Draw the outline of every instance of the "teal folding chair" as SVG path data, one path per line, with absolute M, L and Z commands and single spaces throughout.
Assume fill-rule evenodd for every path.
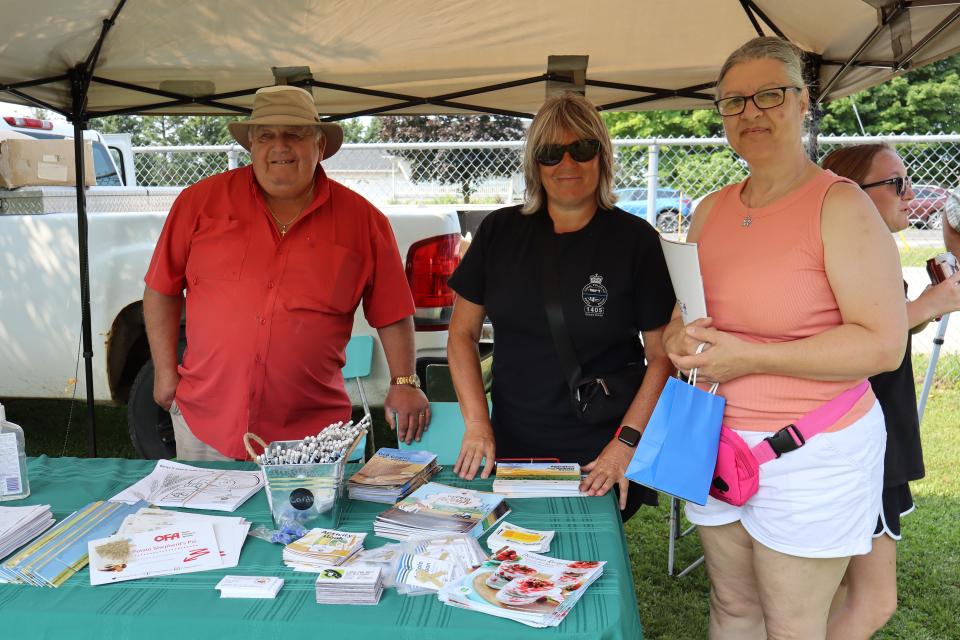
M 365 417 L 371 416 L 370 408 L 362 382 L 362 378 L 367 377 L 371 372 L 374 342 L 373 337 L 368 335 L 352 336 L 346 347 L 345 354 L 345 364 L 342 369 L 342 374 L 345 381 L 349 379 L 355 380 Z M 363 462 L 365 458 L 366 436 L 356 447 L 348 462 Z M 372 444 L 374 442 L 372 429 L 369 435 Z
M 465 430 L 464 420 L 458 402 L 430 402 L 431 422 L 419 441 L 413 441 L 408 445 L 401 441 L 399 445 L 400 450 L 427 450 L 437 455 L 437 462 L 442 465 L 452 465 L 456 462 Z

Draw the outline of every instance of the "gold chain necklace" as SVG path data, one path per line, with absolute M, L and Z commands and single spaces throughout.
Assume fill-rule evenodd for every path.
M 275 214 L 269 204 L 265 201 L 264 203 L 269 213 L 278 227 L 282 239 L 285 236 L 289 229 L 299 218 L 309 206 L 313 199 L 313 188 L 311 189 L 305 203 L 300 209 L 296 215 L 286 223 L 282 222 Z
M 268 205 L 267 208 L 271 216 L 278 226 L 281 237 L 285 236 L 287 232 L 289 227 L 299 218 L 303 211 L 302 209 L 290 220 L 286 223 L 281 222 Z

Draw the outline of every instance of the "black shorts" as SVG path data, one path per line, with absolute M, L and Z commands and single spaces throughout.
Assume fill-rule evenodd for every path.
M 882 509 L 873 536 L 878 537 L 885 534 L 895 540 L 901 540 L 901 529 L 900 520 L 901 516 L 906 515 L 913 511 L 915 507 L 908 483 L 896 486 L 884 488 L 882 496 Z

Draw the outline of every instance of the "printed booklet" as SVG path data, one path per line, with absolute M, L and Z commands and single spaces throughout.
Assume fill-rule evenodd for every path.
M 574 561 L 551 558 L 533 553 L 519 555 L 518 561 L 500 562 L 493 558 L 463 578 L 447 584 L 439 592 L 440 600 L 450 605 L 510 619 L 535 627 L 558 626 L 590 585 L 602 575 L 604 561 Z
M 579 464 L 573 463 L 528 463 L 498 462 L 496 468 L 496 477 L 492 487 L 494 492 L 513 498 L 544 497 L 576 497 L 587 495 L 580 492 L 581 472 Z
M 382 448 L 349 480 L 348 489 L 350 499 L 393 504 L 405 497 L 425 483 L 441 469 L 436 460 L 436 455 L 427 451 L 402 450 L 391 448 Z
M 478 537 L 511 511 L 501 495 L 459 488 L 432 482 L 418 489 L 393 507 L 379 514 L 374 522 L 374 531 L 377 536 L 398 540 L 421 536 L 426 532 L 465 533 Z

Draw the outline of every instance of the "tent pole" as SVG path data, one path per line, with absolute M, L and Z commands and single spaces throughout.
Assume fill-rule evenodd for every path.
M 808 156 L 815 163 L 819 163 L 819 145 L 818 141 L 822 111 L 819 105 L 820 95 L 820 74 L 822 57 L 811 52 L 804 52 L 804 77 L 807 83 L 809 94 Z
M 92 346 L 90 303 L 88 230 L 88 224 L 84 183 L 85 169 L 84 144 L 83 133 L 86 128 L 86 93 L 89 83 L 85 81 L 83 66 L 79 65 L 69 73 L 72 98 L 72 112 L 71 117 L 74 127 L 74 142 L 76 177 L 77 220 L 80 280 L 82 337 L 88 420 L 88 446 L 89 456 L 97 457 L 96 430 L 92 359 L 93 355 Z

